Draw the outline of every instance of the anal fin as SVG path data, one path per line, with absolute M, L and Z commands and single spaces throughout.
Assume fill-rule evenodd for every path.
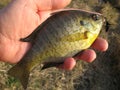
M 58 66 L 64 63 L 65 62 L 49 62 L 45 63 L 41 70 L 43 70 L 49 68 Z

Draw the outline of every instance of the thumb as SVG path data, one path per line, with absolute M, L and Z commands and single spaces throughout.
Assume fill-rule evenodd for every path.
M 63 8 L 68 5 L 71 1 L 72 0 L 35 0 L 35 2 L 39 10 L 53 10 Z

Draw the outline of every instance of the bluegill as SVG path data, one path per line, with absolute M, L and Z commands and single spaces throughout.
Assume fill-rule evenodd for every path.
M 71 9 L 67 10 L 63 10 L 52 13 L 50 17 L 33 31 L 30 35 L 25 38 L 21 39 L 19 39 L 23 42 L 27 42 L 31 43 L 32 47 L 31 48 L 25 55 L 20 62 L 19 62 L 8 71 L 8 74 L 14 77 L 19 79 L 25 90 L 27 87 L 30 72 L 36 67 L 41 64 L 43 64 L 42 70 L 43 69 L 58 65 L 64 62 L 65 58 L 74 56 L 75 55 L 81 51 L 90 47 L 91 45 L 95 40 L 99 34 L 104 22 L 104 18 L 101 14 L 94 12 L 92 12 L 76 9 L 77 10 Z

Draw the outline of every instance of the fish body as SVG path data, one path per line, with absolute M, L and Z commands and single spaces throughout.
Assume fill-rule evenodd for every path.
M 23 39 L 21 39 L 21 41 L 28 42 L 30 42 L 32 46 L 31 48 L 25 55 L 20 62 L 19 62 L 8 71 L 8 74 L 19 79 L 25 90 L 27 87 L 28 81 L 30 72 L 37 66 L 41 64 L 44 64 L 43 68 L 46 68 L 60 64 L 64 62 L 65 58 L 74 56 L 75 55 L 81 51 L 90 47 L 99 34 L 102 27 L 103 26 L 104 18 L 101 14 L 93 12 L 90 12 L 82 10 L 77 10 L 70 9 L 72 10 L 65 10 L 57 12 L 54 12 L 44 23 L 37 27 L 35 31 L 27 37 Z

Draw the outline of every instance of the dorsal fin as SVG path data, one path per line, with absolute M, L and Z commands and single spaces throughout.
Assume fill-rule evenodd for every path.
M 43 25 L 45 25 L 46 21 L 44 22 L 35 29 L 31 34 L 24 38 L 21 38 L 20 41 L 27 42 L 33 42 L 36 37 L 38 33 L 38 31 L 39 33 L 41 29 L 42 31 L 41 27 L 42 29 Z M 68 9 L 64 9 L 56 10 L 51 13 L 51 17 L 52 16 L 61 12 L 67 11 L 66 12 L 71 10 L 72 12 L 72 10 L 75 11 L 73 10 L 84 12 L 96 14 L 100 14 L 101 15 L 100 13 L 92 12 L 79 9 L 69 8 Z M 48 17 L 48 19 L 49 19 L 49 18 Z
M 51 16 L 58 13 L 66 11 L 66 12 L 69 11 L 78 11 L 85 12 L 93 14 L 103 15 L 101 13 L 89 11 L 81 9 L 73 8 L 64 8 L 66 9 L 61 9 L 52 11 L 51 15 L 50 13 Z
M 33 42 L 37 35 L 42 29 L 40 28 L 42 28 L 44 23 L 40 25 L 31 33 L 31 34 L 24 38 L 21 38 L 20 41 L 25 42 Z

